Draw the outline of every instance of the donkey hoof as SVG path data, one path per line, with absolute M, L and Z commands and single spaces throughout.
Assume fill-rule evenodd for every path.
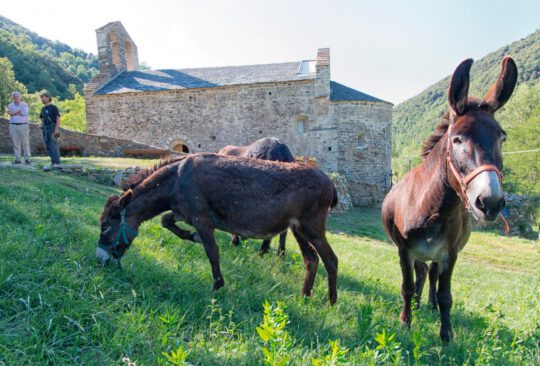
M 329 294 L 329 299 L 330 305 L 334 305 L 336 303 L 337 299 L 337 293 L 333 294 Z
M 402 313 L 400 319 L 401 317 L 401 326 L 404 328 L 410 328 L 411 324 L 411 316 L 407 316 L 406 314 Z
M 450 342 L 453 338 L 453 332 L 452 330 L 446 331 L 441 330 L 440 333 L 440 337 L 443 342 L 444 345 L 446 345 L 450 343 Z
M 217 291 L 218 290 L 224 286 L 224 280 L 221 278 L 215 281 L 214 282 L 213 287 L 213 291 Z

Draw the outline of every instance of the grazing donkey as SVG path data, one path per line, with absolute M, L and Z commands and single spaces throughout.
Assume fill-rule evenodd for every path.
M 232 156 L 237 156 L 274 161 L 287 162 L 294 162 L 295 160 L 288 146 L 276 138 L 272 137 L 267 137 L 258 140 L 247 146 L 237 146 L 229 145 L 221 149 L 217 154 Z M 285 252 L 285 246 L 287 234 L 287 229 L 279 235 L 279 242 L 278 255 L 283 256 Z M 261 254 L 268 253 L 270 247 L 271 239 L 264 239 L 260 249 Z M 240 244 L 240 239 L 238 235 L 233 234 L 232 239 L 233 244 L 237 246 Z
M 501 181 L 502 156 L 501 145 L 507 136 L 494 117 L 494 112 L 503 106 L 512 94 L 517 78 L 517 67 L 509 56 L 502 61 L 502 70 L 496 82 L 482 100 L 468 96 L 470 68 L 473 62 L 470 58 L 462 62 L 453 73 L 448 93 L 449 112 L 441 118 L 434 133 L 425 141 L 422 152 L 423 161 L 394 186 L 385 199 L 382 208 L 382 222 L 388 235 L 398 248 L 403 280 L 401 289 L 403 300 L 401 316 L 402 325 L 411 325 L 411 302 L 414 295 L 418 307 L 427 272 L 430 280 L 429 302 L 434 309 L 439 308 L 441 321 L 440 336 L 447 343 L 453 335 L 449 312 L 452 306 L 451 279 L 458 253 L 468 241 L 471 231 L 468 210 L 479 221 L 493 221 L 505 205 Z M 413 277 L 413 267 L 416 274 L 416 284 Z M 425 261 L 431 261 L 429 269 Z
M 203 245 L 211 265 L 215 291 L 225 284 L 220 268 L 218 248 L 214 236 L 214 230 L 218 229 L 247 237 L 267 239 L 290 228 L 299 244 L 306 268 L 306 274 L 302 291 L 303 296 L 311 295 L 320 256 L 328 273 L 328 294 L 331 305 L 337 300 L 337 276 L 338 260 L 326 239 L 326 221 L 329 209 L 337 204 L 337 193 L 332 182 L 321 170 L 300 164 L 277 162 L 212 154 L 193 154 L 177 157 L 163 163 L 151 170 L 141 173 L 139 183 L 134 182 L 120 197 L 114 196 L 108 198 L 100 218 L 101 232 L 96 252 L 99 261 L 105 263 L 114 258 L 120 261 L 125 252 L 137 235 L 137 230 L 141 223 L 165 211 L 172 211 L 173 220 L 181 220 L 193 226 Z M 191 234 L 178 228 L 174 223 L 169 229 L 180 237 Z

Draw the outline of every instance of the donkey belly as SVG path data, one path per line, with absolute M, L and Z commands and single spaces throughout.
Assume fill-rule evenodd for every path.
M 249 222 L 244 224 L 240 224 L 236 223 L 232 225 L 226 222 L 222 222 L 215 226 L 222 230 L 234 234 L 239 235 L 243 237 L 257 239 L 269 239 L 279 234 L 284 231 L 288 228 L 288 224 L 280 222 L 281 223 L 263 223 Z
M 423 238 L 415 240 L 412 244 L 409 251 L 414 259 L 417 259 L 423 261 L 429 261 L 444 262 L 448 256 L 448 247 L 446 239 L 440 238 L 432 238 Z

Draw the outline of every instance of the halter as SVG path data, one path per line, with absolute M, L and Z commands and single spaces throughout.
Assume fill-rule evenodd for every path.
M 122 240 L 124 244 L 129 245 L 128 236 L 129 235 L 134 239 L 138 234 L 138 232 L 129 226 L 125 221 L 126 209 L 122 209 L 121 214 L 120 213 L 121 219 L 120 227 L 116 236 L 112 244 L 111 245 L 107 245 L 100 243 L 97 246 L 108 251 L 111 246 L 112 250 L 112 253 L 118 256 L 117 248 L 120 243 L 120 240 Z
M 494 171 L 498 177 L 499 183 L 502 187 L 502 174 L 496 166 L 492 164 L 484 164 L 476 168 L 464 177 L 463 178 L 451 160 L 451 151 L 452 145 L 450 136 L 452 125 L 450 123 L 447 132 L 447 162 L 452 173 L 458 182 L 459 186 L 459 190 L 456 190 L 466 209 L 470 210 L 470 204 L 466 193 L 469 183 L 477 176 L 481 173 L 487 171 Z M 505 233 L 508 237 L 509 230 L 509 226 L 502 213 L 498 213 L 503 222 L 505 227 Z

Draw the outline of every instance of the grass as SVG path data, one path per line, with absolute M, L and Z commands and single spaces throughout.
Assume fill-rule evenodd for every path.
M 379 212 L 374 209 L 359 209 L 329 218 L 328 238 L 340 261 L 338 284 L 339 297 L 335 307 L 328 306 L 326 272 L 321 264 L 312 299 L 299 296 L 304 274 L 303 262 L 297 246 L 289 234 L 285 259 L 270 254 L 262 258 L 258 255 L 259 241 L 249 240 L 237 249 L 231 245 L 227 234 L 217 233 L 225 287 L 213 293 L 211 271 L 202 246 L 183 242 L 160 226 L 159 216 L 143 224 L 137 239 L 123 261 L 124 269 L 97 266 L 94 257 L 99 228 L 98 217 L 107 195 L 117 193 L 115 189 L 65 174 L 7 168 L 1 168 L 0 181 L 0 302 L 0 365 L 170 365 L 187 363 L 198 365 L 261 365 L 266 359 L 283 360 L 295 365 L 363 364 L 478 365 L 534 365 L 540 363 L 540 247 L 537 242 L 516 238 L 506 238 L 490 232 L 475 232 L 458 260 L 453 281 L 454 306 L 452 311 L 455 339 L 449 346 L 443 346 L 438 337 L 439 317 L 424 305 L 415 313 L 411 329 L 402 329 L 399 324 L 401 278 L 396 250 L 387 240 L 379 223 Z M 257 329 L 262 327 L 273 335 L 265 343 Z M 129 162 L 110 160 L 110 166 L 123 166 Z M 263 348 L 277 353 L 266 357 Z

